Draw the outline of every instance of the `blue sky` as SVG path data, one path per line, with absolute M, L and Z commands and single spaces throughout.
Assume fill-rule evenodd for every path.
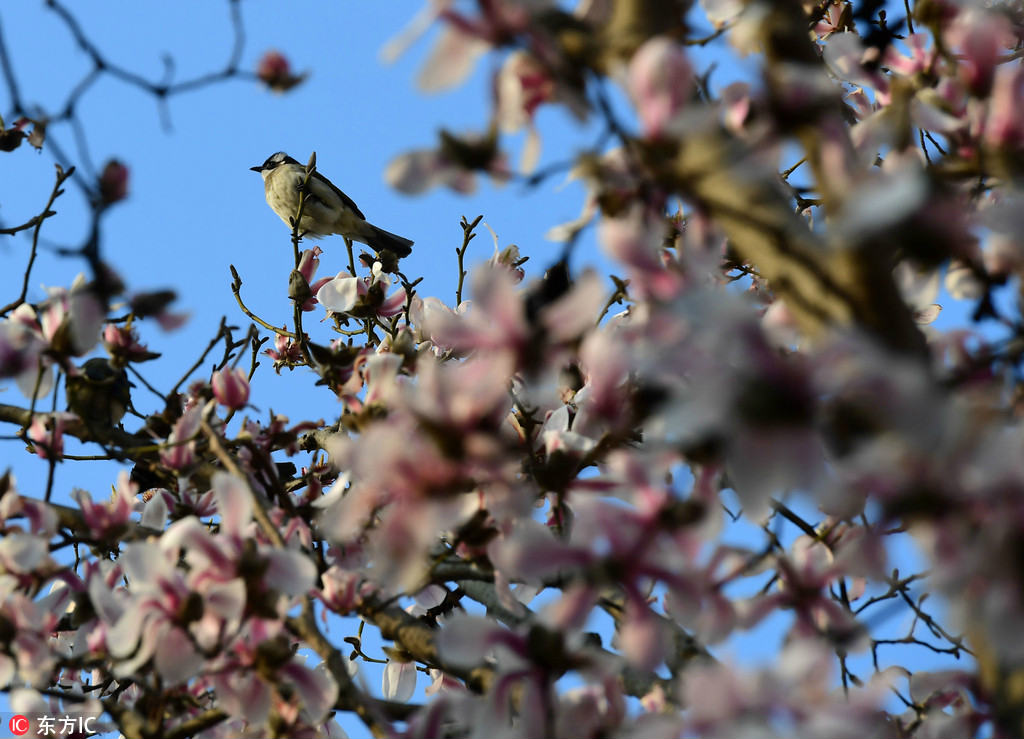
M 244 280 L 243 294 L 250 308 L 273 324 L 290 320 L 287 281 L 293 262 L 288 230 L 265 204 L 261 178 L 248 170 L 276 150 L 285 150 L 302 162 L 315 149 L 320 170 L 351 197 L 373 223 L 417 242 L 403 269 L 411 277 L 424 276 L 419 292 L 453 302 L 460 217 L 482 214 L 504 245 L 515 242 L 529 257 L 528 274 L 535 275 L 558 256 L 558 246 L 543 239 L 548 227 L 578 216 L 583 190 L 557 174 L 532 190 L 514 182 L 498 187 L 481 179 L 478 194 L 468 198 L 438 189 L 419 197 L 402 196 L 383 183 L 383 170 L 391 159 L 407 149 L 434 146 L 437 129 L 481 130 L 487 125 L 493 59 L 483 59 L 467 84 L 452 92 L 427 97 L 416 90 L 414 79 L 430 44 L 425 39 L 389 67 L 379 62 L 379 50 L 419 8 L 419 3 L 303 2 L 242 2 L 246 40 L 241 69 L 253 70 L 264 51 L 278 49 L 311 78 L 288 94 L 277 95 L 249 80 L 232 80 L 168 99 L 164 115 L 153 97 L 105 74 L 78 103 L 78 117 L 85 127 L 90 158 L 97 169 L 113 157 L 131 168 L 130 197 L 113 207 L 103 223 L 103 252 L 134 291 L 172 287 L 180 293 L 176 308 L 192 314 L 187 328 L 167 335 L 153 325 L 143 326 L 142 339 L 165 357 L 142 368 L 156 387 L 170 387 L 213 334 L 222 314 L 237 326 L 248 325 L 231 295 L 228 265 L 233 263 Z M 165 76 L 165 53 L 174 58 L 175 81 L 222 68 L 233 38 L 226 3 L 194 0 L 169 3 L 77 1 L 69 4 L 91 40 L 112 61 L 156 82 Z M 20 2 L 0 7 L 0 26 L 24 100 L 53 113 L 91 66 L 58 18 L 40 3 Z M 79 260 L 56 257 L 52 248 L 81 245 L 89 222 L 79 189 L 70 184 L 41 232 L 44 248 L 30 281 L 30 300 L 43 297 L 40 285 L 67 285 L 84 266 Z M 53 185 L 52 155 L 26 146 L 0 157 L 0 221 L 6 226 L 20 223 L 40 211 Z M 265 413 L 271 408 L 294 419 L 336 416 L 338 406 L 305 377 L 275 376 L 267 360 L 256 376 L 252 401 Z M 580 126 L 561 110 L 540 109 L 538 123 L 545 137 L 541 165 L 567 160 L 599 137 L 596 125 Z M 0 236 L 0 290 L 5 302 L 19 287 L 30 240 Z M 58 467 L 57 491 L 80 485 L 101 498 L 114 476 L 109 465 L 90 463 Z M 3 460 L 14 465 L 24 494 L 37 495 L 46 467 L 15 441 L 2 441 Z M 339 236 L 321 242 L 321 277 L 343 270 L 347 257 Z M 574 266 L 594 263 L 607 270 L 590 229 L 584 234 Z M 59 125 L 49 133 L 74 162 L 82 162 L 68 125 Z M 483 228 L 470 251 L 470 263 L 488 258 L 494 249 L 490 234 Z M 326 342 L 332 335 L 315 312 L 306 324 L 316 340 Z M 718 85 L 745 74 L 744 66 L 721 66 L 713 79 Z M 132 396 L 143 413 L 155 410 L 157 400 L 140 387 Z M 771 653 L 757 653 L 757 637 L 734 652 L 754 661 Z M 11 109 L 5 86 L 0 86 L 0 112 L 7 118 Z M 0 402 L 20 404 L 16 389 L 0 390 Z

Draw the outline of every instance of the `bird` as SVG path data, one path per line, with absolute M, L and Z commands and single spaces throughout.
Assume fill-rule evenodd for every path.
M 65 381 L 67 408 L 80 417 L 88 429 L 93 432 L 99 432 L 111 429 L 118 425 L 131 405 L 130 392 L 131 384 L 124 369 L 118 368 L 102 357 L 95 357 L 85 362 L 73 375 L 69 373 Z
M 370 223 L 352 200 L 328 179 L 315 170 L 310 177 L 300 227 L 303 235 L 315 237 L 337 234 L 369 246 L 378 252 L 388 250 L 398 257 L 410 255 L 413 241 L 382 229 Z M 291 229 L 299 204 L 299 194 L 306 176 L 306 167 L 280 150 L 272 155 L 261 164 L 250 169 L 261 174 L 264 182 L 266 201 L 271 208 Z

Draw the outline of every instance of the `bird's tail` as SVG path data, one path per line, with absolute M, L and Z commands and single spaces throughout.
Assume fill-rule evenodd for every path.
M 382 229 L 366 222 L 365 236 L 367 245 L 379 252 L 385 249 L 389 250 L 399 257 L 405 257 L 410 254 L 413 241 Z

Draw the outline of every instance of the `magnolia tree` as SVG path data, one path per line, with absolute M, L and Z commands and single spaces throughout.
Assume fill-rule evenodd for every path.
M 1 309 L 0 370 L 29 400 L 0 407 L 3 419 L 49 467 L 49 480 L 27 488 L 8 472 L 0 492 L 0 681 L 15 712 L 95 717 L 91 727 L 132 737 L 343 736 L 339 720 L 365 735 L 425 737 L 1011 737 L 1024 735 L 1024 487 L 1019 280 L 1024 264 L 1024 54 L 1020 3 L 922 0 L 897 7 L 880 2 L 622 0 L 568 4 L 542 0 L 434 1 L 386 52 L 396 55 L 423 30 L 439 26 L 419 82 L 428 91 L 457 85 L 487 56 L 495 61 L 491 114 L 474 135 L 442 133 L 437 148 L 398 154 L 385 173 L 393 186 L 412 195 L 440 185 L 470 196 L 478 174 L 544 188 L 566 172 L 587 185 L 580 218 L 551 228 L 564 247 L 539 246 L 530 256 L 550 264 L 542 280 L 524 281 L 523 256 L 512 246 L 470 271 L 466 254 L 481 219 L 463 221 L 454 304 L 406 274 L 394 254 L 349 251 L 319 277 L 320 249 L 293 226 L 288 326 L 274 326 L 246 307 L 244 267 L 233 274 L 237 312 L 175 387 L 151 389 L 165 401 L 159 412 L 131 417 L 130 388 L 153 355 L 136 331 L 151 319 L 173 325 L 168 293 L 133 294 L 106 259 L 97 224 L 126 190 L 126 168 L 114 161 L 90 180 L 61 151 L 53 195 L 36 217 L 1 232 L 31 235 L 31 262 L 66 181 L 74 178 L 92 200 L 92 236 L 68 257 L 84 260 L 86 278 L 31 304 L 25 288 Z M 53 480 L 69 435 L 88 442 L 123 467 L 112 497 L 74 489 L 74 505 L 57 504 Z M 283 91 L 301 82 L 281 55 L 267 55 L 254 76 L 231 59 L 226 69 L 176 85 L 154 85 L 109 63 L 79 30 L 74 36 L 97 66 L 159 96 L 239 75 Z M 558 105 L 601 129 L 566 165 L 535 170 L 544 133 L 534 113 Z M 262 378 L 275 371 L 321 394 L 326 421 L 256 413 Z M 48 147 L 45 126 L 74 121 L 74 105 L 48 116 L 26 108 L 11 74 L 1 148 Z M 729 654 L 730 640 L 769 621 L 780 624 L 779 652 L 760 668 Z M 703 51 L 718 45 L 757 67 L 748 82 L 718 86 Z M 975 328 L 944 332 L 931 326 L 942 281 L 945 302 L 965 301 Z M 593 228 L 617 275 L 600 276 L 574 247 Z M 520 161 L 509 165 L 508 135 L 526 130 Z M 897 553 L 916 549 L 927 565 L 907 572 Z M 50 2 L 73 31 L 73 14 Z

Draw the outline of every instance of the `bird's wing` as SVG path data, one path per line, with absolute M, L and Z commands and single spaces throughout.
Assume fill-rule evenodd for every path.
M 336 186 L 326 178 L 322 176 L 319 172 L 314 171 L 313 178 L 319 183 L 328 187 L 340 199 L 343 204 L 357 215 L 360 220 L 365 220 L 365 217 L 352 200 Z M 312 193 L 315 195 L 315 188 Z

